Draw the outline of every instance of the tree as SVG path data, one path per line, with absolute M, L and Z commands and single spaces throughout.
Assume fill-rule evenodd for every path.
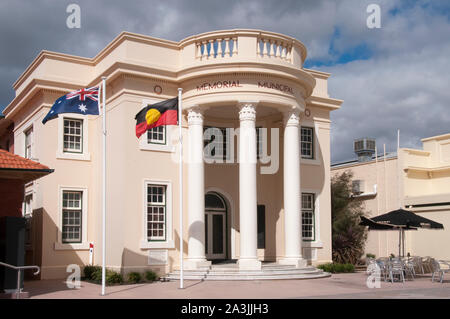
M 331 181 L 332 230 L 332 257 L 334 262 L 357 264 L 364 252 L 364 248 L 367 237 L 367 231 L 365 227 L 359 225 L 361 216 L 366 215 L 363 202 L 352 196 L 352 183 L 353 173 L 350 171 L 346 171 L 333 177 Z

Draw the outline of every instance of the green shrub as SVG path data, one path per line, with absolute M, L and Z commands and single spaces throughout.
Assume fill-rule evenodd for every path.
M 88 265 L 86 266 L 85 266 L 83 270 L 84 270 L 84 274 L 85 278 L 89 280 L 93 280 L 93 277 L 95 272 L 100 270 L 101 273 L 101 268 L 100 266 L 96 266 Z
M 140 282 L 142 278 L 140 273 L 136 272 L 132 272 L 128 274 L 128 282 L 133 283 L 138 283 Z
M 105 279 L 106 283 L 109 284 L 119 284 L 123 282 L 123 278 L 121 274 L 117 272 L 107 269 L 106 268 Z M 90 279 L 96 282 L 97 283 L 101 283 L 102 279 L 102 269 L 103 268 L 99 267 L 92 274 L 92 275 Z
M 367 253 L 366 256 L 366 258 L 371 258 L 375 259 L 376 257 L 376 255 L 375 254 Z
M 150 270 L 145 272 L 145 277 L 147 281 L 151 281 L 152 282 L 157 280 L 158 278 L 157 274 L 153 271 Z
M 109 270 L 107 270 L 106 275 L 106 282 L 109 284 L 120 284 L 123 282 L 123 278 L 121 274 L 117 272 Z
M 354 272 L 354 265 L 347 263 L 348 264 L 333 263 L 329 263 L 327 264 L 323 264 L 318 266 L 317 268 L 321 269 L 325 272 L 334 273 L 349 273 Z

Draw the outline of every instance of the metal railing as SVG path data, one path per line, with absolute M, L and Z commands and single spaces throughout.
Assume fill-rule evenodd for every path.
M 27 269 L 37 269 L 37 271 L 32 274 L 36 275 L 39 274 L 40 270 L 40 267 L 38 266 L 15 266 L 1 262 L 0 261 L 0 266 L 4 266 L 9 268 L 17 270 L 17 284 L 16 295 L 16 299 L 19 299 L 20 297 L 20 287 L 21 271 Z

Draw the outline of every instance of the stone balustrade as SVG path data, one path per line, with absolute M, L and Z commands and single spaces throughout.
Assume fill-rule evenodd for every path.
M 292 44 L 286 41 L 272 37 L 264 37 L 262 36 L 257 38 L 257 56 L 263 58 L 278 58 L 287 62 L 292 63 Z
M 180 42 L 180 47 L 182 51 L 182 65 L 198 64 L 227 59 L 231 61 L 254 62 L 286 64 L 298 68 L 302 68 L 306 55 L 306 48 L 302 43 L 294 38 L 276 33 L 254 30 L 246 30 L 236 29 L 234 30 L 227 30 L 210 32 L 190 37 L 185 39 Z
M 238 41 L 237 37 L 221 37 L 217 38 L 212 38 L 205 40 L 200 40 L 195 43 L 196 48 L 196 52 L 195 57 L 200 60 L 206 59 L 221 58 L 225 58 L 235 56 L 238 54 Z

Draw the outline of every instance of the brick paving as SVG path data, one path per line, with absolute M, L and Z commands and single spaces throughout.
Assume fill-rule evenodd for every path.
M 431 275 L 424 275 L 405 282 L 381 282 L 381 288 L 368 288 L 366 284 L 367 275 L 363 272 L 348 274 L 336 274 L 327 278 L 303 280 L 234 281 L 185 281 L 185 289 L 179 289 L 179 281 L 146 283 L 141 284 L 109 286 L 106 287 L 106 296 L 100 296 L 101 286 L 96 284 L 81 281 L 81 289 L 69 289 L 63 280 L 53 280 L 31 281 L 25 283 L 25 291 L 29 292 L 31 298 L 60 299 L 81 299 L 102 298 L 125 299 L 250 299 L 291 299 L 302 298 L 375 299 L 391 299 L 402 298 L 450 299 L 450 276 L 446 275 L 443 283 L 431 282 Z

